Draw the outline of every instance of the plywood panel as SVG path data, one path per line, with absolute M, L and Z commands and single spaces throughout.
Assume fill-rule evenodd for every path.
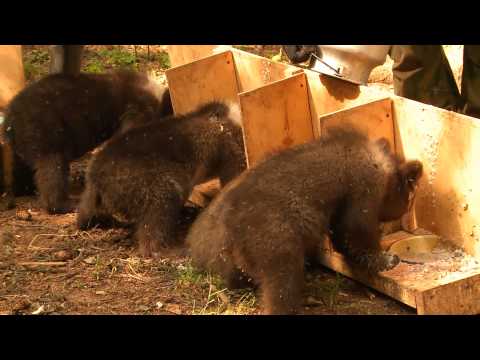
M 384 137 L 388 139 L 393 150 L 395 150 L 394 131 L 392 111 L 392 100 L 388 98 L 378 100 L 326 115 L 320 116 L 319 120 L 322 133 L 332 127 L 346 127 L 353 126 L 373 140 Z
M 383 91 L 365 86 L 359 86 L 309 70 L 304 70 L 308 83 L 308 90 L 311 116 L 312 115 L 315 137 L 321 136 L 320 116 L 348 108 L 354 106 L 370 102 L 375 100 L 382 99 L 391 95 L 388 91 Z
M 24 71 L 22 59 L 22 51 L 20 45 L 0 45 L 0 110 L 4 109 L 9 102 L 25 85 Z
M 398 152 L 402 153 L 408 158 L 420 159 L 424 165 L 424 175 L 420 183 L 415 205 L 416 221 L 419 226 L 427 229 L 462 247 L 473 256 L 480 258 L 480 147 L 480 120 L 399 97 L 393 97 L 393 109 Z
M 166 75 L 168 80 L 172 102 L 175 114 L 184 114 L 195 109 L 200 105 L 213 100 L 223 100 L 232 101 L 238 104 L 238 89 L 232 53 L 229 50 L 215 55 L 167 70 Z
M 348 277 L 352 278 L 405 304 L 417 309 L 417 314 L 480 314 L 480 266 L 472 266 L 461 268 L 445 273 L 445 266 L 439 266 L 435 271 L 435 266 L 406 264 L 402 262 L 392 270 L 376 274 L 369 273 L 358 267 L 353 268 L 349 265 L 344 256 L 334 251 L 329 240 L 325 239 L 324 244 L 320 245 L 317 258 L 321 264 Z M 403 232 L 398 232 L 387 236 L 382 239 L 382 247 L 386 248 L 393 243 L 413 235 Z
M 180 66 L 227 50 L 231 51 L 234 57 L 235 67 L 239 92 L 247 92 L 291 76 L 299 72 L 304 72 L 307 77 L 309 104 L 312 117 L 315 137 L 320 136 L 320 126 L 317 120 L 319 116 L 346 108 L 389 96 L 390 92 L 363 86 L 359 86 L 312 71 L 288 64 L 275 62 L 266 58 L 224 45 L 170 45 L 168 49 L 172 66 Z
M 393 151 L 396 149 L 395 144 L 393 119 L 392 110 L 392 101 L 389 97 L 342 110 L 326 115 L 320 117 L 319 121 L 321 128 L 322 134 L 332 127 L 354 127 L 372 140 L 376 140 L 383 137 L 388 140 Z M 402 229 L 402 221 L 398 220 L 384 225 L 384 231 L 390 233 Z M 403 228 L 407 230 L 411 227 L 411 219 L 415 219 L 414 208 L 411 213 L 407 214 L 403 217 L 405 226 Z
M 299 74 L 255 90 L 239 94 L 242 111 L 245 145 L 249 167 L 253 165 L 268 155 L 292 146 L 313 140 L 313 132 L 308 102 L 306 79 L 304 74 Z
M 343 255 L 333 250 L 330 240 L 326 237 L 324 244 L 320 244 L 316 259 L 323 265 L 333 270 L 362 283 L 393 298 L 406 304 L 412 307 L 416 307 L 416 291 L 404 285 L 396 279 L 384 274 L 388 272 L 376 274 L 370 273 L 360 268 L 353 268 L 348 264 Z M 384 241 L 388 243 L 388 236 Z M 393 234 L 389 236 L 397 236 Z
M 245 92 L 272 82 L 280 80 L 292 75 L 292 73 L 300 69 L 295 66 L 283 63 L 275 62 L 269 59 L 253 54 L 225 45 L 168 45 L 167 49 L 172 67 L 184 65 L 224 51 L 231 51 L 234 56 L 237 74 L 238 75 L 240 92 Z
M 480 314 L 480 275 L 477 270 L 465 275 L 462 279 L 429 289 L 418 293 L 416 301 L 417 305 L 417 313 L 423 315 L 469 315 Z
M 167 50 L 169 55 L 171 66 L 175 67 L 187 64 L 215 54 L 222 51 L 228 50 L 231 47 L 223 45 L 168 45 Z
M 295 72 L 299 70 L 299 68 L 288 64 L 276 62 L 270 60 L 247 52 L 236 49 L 231 50 L 234 55 L 235 63 L 239 85 L 240 92 L 245 92 L 286 78 L 290 76 Z
M 320 131 L 339 124 L 352 123 L 373 138 L 388 135 L 393 140 L 396 152 L 408 159 L 420 159 L 425 167 L 425 175 L 420 184 L 412 217 L 418 226 L 425 228 L 463 247 L 472 254 L 478 254 L 478 234 L 480 227 L 477 222 L 480 218 L 480 189 L 474 185 L 480 183 L 480 176 L 474 155 L 480 153 L 480 128 L 478 120 L 402 98 L 392 96 L 392 100 L 380 100 L 350 108 L 320 117 Z M 416 307 L 419 314 L 480 314 L 480 267 L 467 262 L 459 268 L 451 267 L 448 262 L 441 262 L 434 266 L 402 263 L 390 271 L 377 274 L 370 274 L 357 267 L 351 268 L 342 255 L 335 252 L 326 238 L 319 255 L 320 262 L 331 269 L 353 278 L 412 307 Z M 409 235 L 403 232 L 390 234 L 381 241 L 383 246 Z

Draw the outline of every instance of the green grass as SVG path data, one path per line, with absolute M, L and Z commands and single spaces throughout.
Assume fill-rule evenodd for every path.
M 233 47 L 243 51 L 249 51 L 251 50 L 251 46 L 245 45 L 234 45 Z
M 195 269 L 193 267 L 190 263 L 185 264 L 187 265 L 183 265 L 178 268 L 177 277 L 177 283 L 182 286 L 186 286 L 197 285 L 201 283 L 205 283 L 207 280 L 205 273 L 199 272 Z
M 83 67 L 83 71 L 91 73 L 101 73 L 105 71 L 105 69 L 102 63 L 99 59 L 93 59 Z
M 256 298 L 254 293 L 251 289 L 231 290 L 227 289 L 220 277 L 206 272 L 200 272 L 194 269 L 190 263 L 180 267 L 177 271 L 177 289 L 183 292 L 204 294 L 201 302 L 193 298 L 191 315 L 211 315 L 248 314 L 255 311 Z
M 137 51 L 137 58 L 142 60 L 143 62 L 148 63 L 157 63 L 159 64 L 161 69 L 166 70 L 164 69 L 168 69 L 172 66 L 171 65 L 168 53 L 166 51 L 162 51 L 156 53 L 151 51 L 149 56 L 147 51 L 144 49 L 141 50 Z
M 160 64 L 162 69 L 168 69 L 172 66 L 171 65 L 168 53 L 166 52 L 161 52 L 156 56 L 157 60 Z
M 137 66 L 135 55 L 132 51 L 126 50 L 119 47 L 116 47 L 112 49 L 106 49 L 98 51 L 98 56 L 103 59 L 105 64 L 113 67 L 128 68 L 136 68 Z
M 321 285 L 316 288 L 317 295 L 318 295 L 323 299 L 324 303 L 328 305 L 330 308 L 334 308 L 336 306 L 339 293 L 345 285 L 345 279 L 341 274 L 335 273 L 335 279 L 325 281 Z
M 50 61 L 50 57 L 48 51 L 42 50 L 34 49 L 24 56 L 24 72 L 26 80 L 34 79 L 40 76 L 42 76 L 48 73 L 48 64 Z

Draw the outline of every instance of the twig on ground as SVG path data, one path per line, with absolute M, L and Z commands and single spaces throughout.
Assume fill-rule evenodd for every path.
M 35 240 L 42 236 L 62 237 L 71 237 L 76 236 L 76 232 L 75 234 L 54 234 L 50 233 L 52 234 L 38 234 L 34 236 L 27 247 L 27 250 L 30 250 Z
M 43 266 L 50 266 L 54 267 L 59 266 L 64 266 L 68 263 L 64 262 L 19 262 L 18 265 L 30 267 Z

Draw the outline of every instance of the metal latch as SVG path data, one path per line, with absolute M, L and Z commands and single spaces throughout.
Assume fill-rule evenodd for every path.
M 338 77 L 343 77 L 342 73 L 341 75 L 342 69 L 342 67 L 338 67 L 336 68 L 332 66 L 323 60 L 315 54 L 313 53 L 311 53 L 311 57 L 313 57 L 315 58 L 323 64 L 335 72 Z

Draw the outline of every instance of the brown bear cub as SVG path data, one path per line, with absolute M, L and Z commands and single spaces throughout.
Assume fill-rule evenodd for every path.
M 27 87 L 12 100 L 6 111 L 3 137 L 5 142 L 3 159 L 4 189 L 10 197 L 13 197 L 13 170 L 7 167 L 15 167 L 13 158 L 14 154 L 30 168 L 34 171 L 35 184 L 39 193 L 42 205 L 49 213 L 61 213 L 69 210 L 67 186 L 70 162 L 82 156 L 109 138 L 118 130 L 122 128 L 121 117 L 126 110 L 134 108 L 146 115 L 138 119 L 145 121 L 173 114 L 169 91 L 165 87 L 157 85 L 144 74 L 131 71 L 117 71 L 106 74 L 90 74 L 84 73 L 77 75 L 58 74 L 50 75 Z M 122 126 L 126 129 L 133 125 L 129 123 Z
M 227 183 L 246 168 L 240 112 L 237 106 L 216 102 L 211 102 L 186 115 L 173 117 L 163 122 L 152 122 L 146 125 L 136 127 L 109 140 L 104 147 L 92 160 L 87 171 L 85 191 L 81 198 L 77 220 L 78 228 L 83 229 L 113 220 L 129 223 L 134 226 L 134 238 L 138 241 L 141 255 L 147 257 L 156 256 L 164 249 L 175 242 L 176 225 L 181 210 L 195 185 L 218 176 L 222 185 Z
M 351 261 L 369 266 L 374 271 L 388 270 L 398 263 L 399 259 L 381 252 L 379 245 L 380 237 L 379 222 L 397 219 L 407 212 L 411 196 L 422 173 L 422 164 L 417 161 L 402 161 L 393 154 L 386 139 L 371 142 L 355 130 L 331 129 L 329 134 L 313 142 L 288 149 L 275 155 L 246 172 L 226 186 L 194 223 L 185 239 L 189 246 L 194 266 L 220 274 L 230 288 L 245 285 L 245 280 L 251 281 L 262 293 L 264 312 L 268 314 L 283 314 L 296 312 L 300 304 L 304 280 L 304 267 L 305 259 L 315 258 L 315 254 L 322 239 L 329 234 L 337 249 L 346 255 Z

